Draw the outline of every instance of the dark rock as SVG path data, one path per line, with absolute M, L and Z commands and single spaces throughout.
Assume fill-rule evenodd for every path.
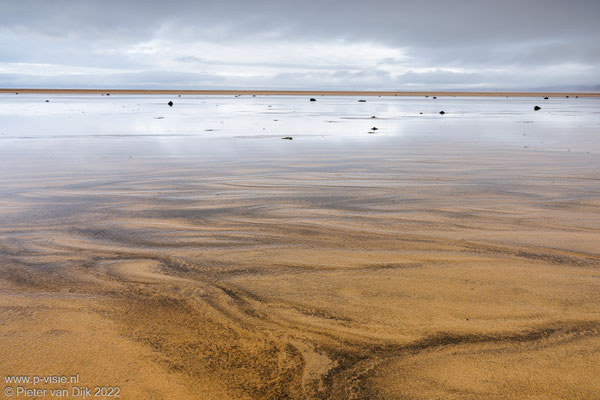
M 313 102 L 318 101 L 314 98 L 310 98 L 309 102 L 310 101 Z
M 358 102 L 365 102 L 367 101 L 363 99 L 359 99 L 361 100 L 358 100 Z
M 443 115 L 446 113 L 444 111 L 440 111 L 439 114 Z
M 418 114 L 422 115 L 424 113 L 421 112 Z
M 172 107 L 174 103 L 171 101 L 170 100 L 167 104 L 171 107 Z
M 288 137 L 283 137 L 280 139 L 287 140 L 293 140 L 293 137 L 286 136 Z
M 437 97 L 435 96 L 433 96 L 433 99 L 437 99 Z
M 544 98 L 545 99 L 547 99 L 545 100 L 549 99 L 546 95 Z
M 50 100 L 45 100 L 46 103 L 50 102 L 48 101 Z
M 372 127 L 371 130 L 374 131 L 378 130 L 378 128 L 376 127 Z
M 375 116 L 371 116 L 371 119 L 375 119 L 378 117 Z
M 535 106 L 534 108 L 534 112 L 535 111 L 541 110 L 541 107 L 537 106 Z
M 110 96 L 110 93 L 105 94 L 108 96 Z

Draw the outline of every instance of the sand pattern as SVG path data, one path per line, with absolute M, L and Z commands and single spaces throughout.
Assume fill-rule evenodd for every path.
M 0 207 L 0 370 L 7 374 L 79 372 L 89 384 L 118 384 L 125 399 L 368 399 L 591 398 L 600 397 L 600 247 L 600 182 L 598 158 L 585 153 L 545 151 L 533 152 L 487 144 L 432 146 L 430 141 L 418 141 L 400 150 L 394 146 L 354 147 L 333 153 L 326 149 L 264 159 L 263 155 L 235 161 L 141 156 L 114 166 L 96 160 L 93 171 L 82 173 L 72 161 L 57 161 L 48 169 L 3 168 Z

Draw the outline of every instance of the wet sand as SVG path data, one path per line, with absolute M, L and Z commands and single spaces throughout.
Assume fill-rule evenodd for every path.
M 304 99 L 196 97 L 165 107 L 166 98 L 114 96 L 100 100 L 83 96 L 46 97 L 5 95 L 1 97 L 0 164 L 0 366 L 1 375 L 80 374 L 82 386 L 119 386 L 124 399 L 365 399 L 594 398 L 600 396 L 600 187 L 600 115 L 596 100 L 482 99 L 374 100 L 359 105 L 354 98 L 319 99 L 318 108 Z

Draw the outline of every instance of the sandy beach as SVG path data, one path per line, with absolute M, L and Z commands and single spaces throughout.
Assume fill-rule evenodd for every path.
M 1 89 L 0 102 L 0 370 L 3 376 L 80 375 L 79 387 L 118 387 L 121 399 L 588 399 L 600 397 L 600 117 L 595 93 L 466 93 L 392 92 L 98 91 Z M 69 388 L 71 384 L 37 384 L 38 389 Z M 314 103 L 306 96 L 325 94 Z

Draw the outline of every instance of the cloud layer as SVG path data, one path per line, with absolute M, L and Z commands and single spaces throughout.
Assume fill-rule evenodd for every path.
M 471 1 L 467 0 L 445 1 L 326 1 L 245 0 L 233 1 L 159 1 L 22 0 L 0 4 L 0 87 L 223 88 L 434 90 L 438 89 L 493 90 L 563 89 L 568 90 L 592 89 L 600 84 L 600 2 L 596 0 Z

